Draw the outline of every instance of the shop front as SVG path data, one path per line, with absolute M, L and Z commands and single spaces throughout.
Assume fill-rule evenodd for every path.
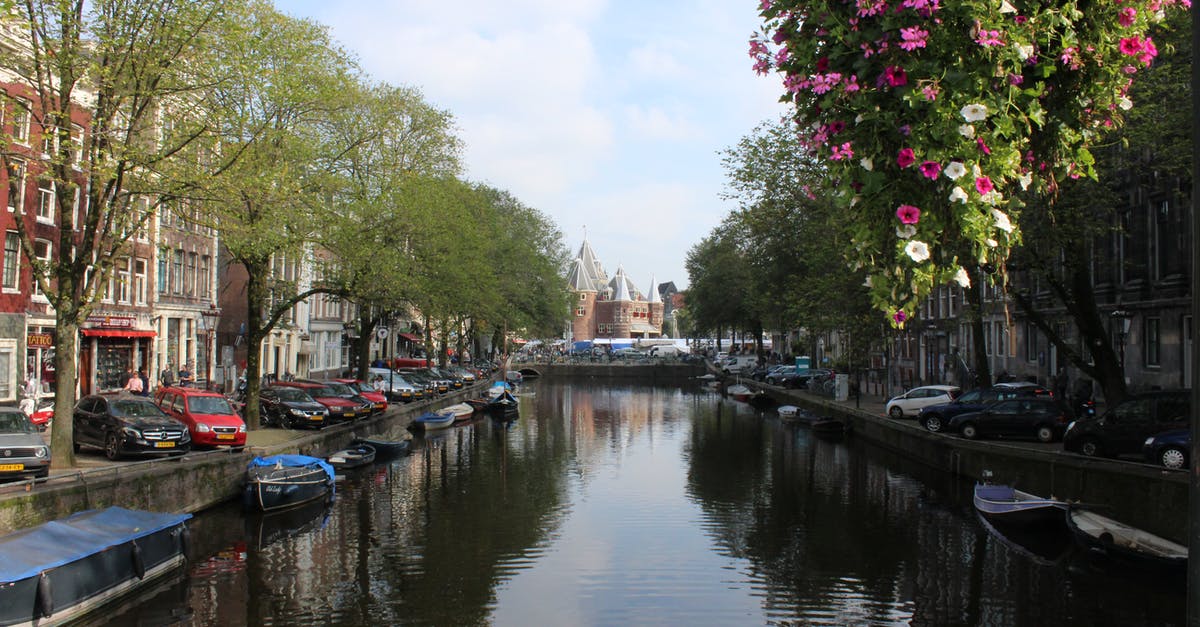
M 149 370 L 151 347 L 156 334 L 153 330 L 135 328 L 135 317 L 106 316 L 95 320 L 89 318 L 87 326 L 81 329 L 79 378 L 81 395 L 122 389 L 130 375 L 141 369 Z

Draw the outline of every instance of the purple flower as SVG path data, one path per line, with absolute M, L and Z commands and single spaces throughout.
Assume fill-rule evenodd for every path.
M 899 310 L 892 315 L 893 319 L 897 325 L 903 325 L 907 318 L 906 312 Z
M 915 161 L 915 155 L 912 148 L 904 148 L 899 151 L 896 161 L 900 168 L 906 168 L 912 165 Z
M 915 206 L 906 204 L 902 204 L 897 208 L 896 213 L 897 218 L 904 224 L 909 225 L 916 224 L 919 222 L 920 214 L 921 213 L 919 208 Z
M 941 166 L 936 162 L 926 160 L 919 167 L 921 174 L 927 178 L 933 180 L 937 178 L 941 171 Z

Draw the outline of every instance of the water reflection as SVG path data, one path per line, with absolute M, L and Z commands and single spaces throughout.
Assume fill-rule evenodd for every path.
M 1039 559 L 981 526 L 970 505 L 971 485 L 859 441 L 832 442 L 816 439 L 807 428 L 698 388 L 541 382 L 521 400 L 521 419 L 505 427 L 486 419 L 415 440 L 413 455 L 350 474 L 340 481 L 336 502 L 270 520 L 246 516 L 235 504 L 204 513 L 193 524 L 193 559 L 183 580 L 159 592 L 122 617 L 123 622 L 250 625 L 545 624 L 1004 624 L 1182 624 L 1185 607 L 1181 589 L 1096 571 L 1069 554 L 1058 560 Z

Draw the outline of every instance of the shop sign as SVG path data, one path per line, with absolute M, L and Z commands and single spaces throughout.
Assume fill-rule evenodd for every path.
M 32 348 L 49 348 L 54 346 L 54 337 L 52 334 L 44 333 L 32 333 L 27 335 L 27 347 Z
M 135 318 L 131 316 L 89 316 L 86 320 L 87 324 L 99 327 L 108 328 L 132 329 L 134 326 Z

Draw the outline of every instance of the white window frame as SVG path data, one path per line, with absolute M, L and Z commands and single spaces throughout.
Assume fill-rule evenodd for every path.
M 16 339 L 0 339 L 0 401 L 17 401 L 18 381 L 18 367 L 22 362 L 18 361 L 18 347 Z
M 0 276 L 0 285 L 2 285 L 3 293 L 19 293 L 21 271 L 20 266 L 20 260 L 21 254 L 19 237 L 16 231 L 5 231 L 3 266 Z M 9 246 L 10 242 L 15 244 L 16 248 L 10 251 Z
M 12 136 L 15 143 L 25 146 L 29 145 L 30 126 L 31 114 L 31 102 L 25 99 L 18 99 L 13 103 L 12 126 Z
M 133 295 L 136 305 L 143 305 L 147 304 L 147 274 L 149 265 L 149 261 L 144 258 L 135 258 L 133 272 Z
M 39 223 L 52 225 L 55 224 L 54 217 L 56 210 L 56 193 L 57 195 L 56 182 L 52 179 L 39 179 L 38 184 L 38 201 L 36 211 L 36 219 Z M 49 189 L 43 187 L 43 184 L 49 182 Z
M 10 158 L 8 160 L 8 174 L 9 178 L 8 187 L 8 210 L 11 212 L 23 213 L 23 208 L 25 193 L 27 170 L 25 160 Z M 14 168 L 19 173 L 15 187 L 12 180 Z M 15 198 L 13 193 L 14 189 L 16 191 Z
M 116 282 L 116 301 L 120 304 L 130 304 L 131 292 L 131 282 L 132 258 L 124 258 L 116 264 L 117 271 Z
M 53 255 L 53 244 L 50 240 L 42 239 L 35 239 L 33 243 L 35 255 L 37 254 L 37 249 L 39 245 L 45 245 L 45 257 L 38 256 L 38 260 L 48 264 L 52 261 Z M 31 288 L 32 298 L 40 302 L 49 302 L 48 299 L 42 291 L 36 277 L 36 273 L 31 272 Z

